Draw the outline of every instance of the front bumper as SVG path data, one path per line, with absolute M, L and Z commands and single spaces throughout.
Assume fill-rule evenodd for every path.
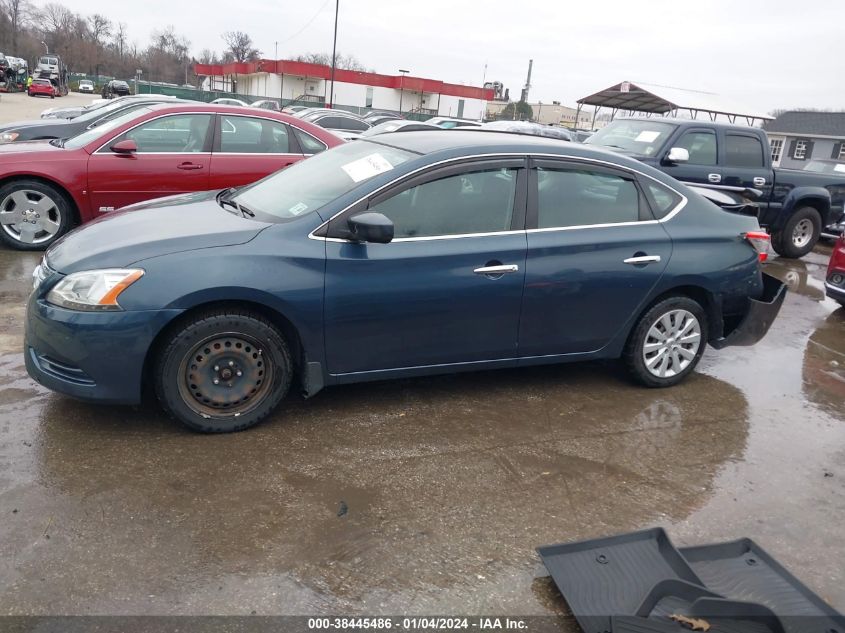
M 80 399 L 106 403 L 137 404 L 141 399 L 143 372 L 147 354 L 155 337 L 170 320 L 183 311 L 177 310 L 103 312 L 79 312 L 56 307 L 38 299 L 33 294 L 28 303 L 25 333 L 24 352 L 27 371 L 33 379 L 52 390 Z
M 838 287 L 829 282 L 825 282 L 826 296 L 835 300 L 841 303 L 845 303 L 845 288 Z
M 763 295 L 758 299 L 749 299 L 749 306 L 748 310 L 738 326 L 726 336 L 710 342 L 711 346 L 718 349 L 730 346 L 748 346 L 756 344 L 765 336 L 780 310 L 786 295 L 786 285 L 778 279 L 763 272 Z

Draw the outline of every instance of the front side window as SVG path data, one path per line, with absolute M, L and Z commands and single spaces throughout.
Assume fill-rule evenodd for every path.
M 689 153 L 689 159 L 687 164 L 696 165 L 715 166 L 717 163 L 717 149 L 716 134 L 711 130 L 702 130 L 698 131 L 691 131 L 684 134 L 674 146 L 686 149 Z
M 135 142 L 138 148 L 137 153 L 196 153 L 205 151 L 207 137 L 212 115 L 208 114 L 188 114 L 160 117 L 146 122 L 130 130 L 121 136 L 117 141 L 126 140 L 131 140 Z
M 726 156 L 726 165 L 737 167 L 765 167 L 763 147 L 759 139 L 755 137 L 735 134 L 727 134 L 725 150 Z
M 640 221 L 640 214 L 638 189 L 633 181 L 614 174 L 575 168 L 537 168 L 538 190 L 538 228 L 559 228 L 606 224 L 614 224 Z
M 503 168 L 465 173 L 446 177 L 409 188 L 376 205 L 371 206 L 369 211 L 382 213 L 394 223 L 394 239 L 499 232 L 510 230 L 512 221 L 517 173 L 516 169 Z
M 221 122 L 220 153 L 260 153 L 277 154 L 290 152 L 290 145 L 289 128 L 283 123 L 266 119 L 258 118 L 222 115 Z

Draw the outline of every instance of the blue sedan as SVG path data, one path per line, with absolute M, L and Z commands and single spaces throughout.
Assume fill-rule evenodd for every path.
M 152 384 L 165 411 L 189 427 L 204 432 L 231 432 L 255 425 L 278 406 L 294 382 L 309 397 L 329 385 L 409 376 L 622 357 L 636 380 L 649 387 L 673 386 L 693 371 L 706 346 L 751 345 L 765 335 L 784 298 L 784 286 L 760 270 L 768 239 L 752 217 L 728 213 L 659 171 L 616 154 L 555 140 L 492 132 L 452 131 L 388 134 L 339 146 L 243 188 L 172 197 L 135 205 L 76 230 L 52 246 L 36 270 L 27 314 L 25 357 L 28 373 L 46 387 L 78 398 L 109 403 L 138 403 L 145 383 Z

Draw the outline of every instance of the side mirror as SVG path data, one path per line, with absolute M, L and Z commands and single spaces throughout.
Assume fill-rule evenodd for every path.
M 388 243 L 392 241 L 394 234 L 394 226 L 391 220 L 382 214 L 373 212 L 366 212 L 350 217 L 348 221 L 350 232 L 350 238 L 361 242 L 382 243 Z
M 669 151 L 666 157 L 665 162 L 669 164 L 681 164 L 689 161 L 689 152 L 686 148 L 672 147 Z
M 126 139 L 111 145 L 109 149 L 116 154 L 128 155 L 133 154 L 138 151 L 137 143 L 134 140 Z

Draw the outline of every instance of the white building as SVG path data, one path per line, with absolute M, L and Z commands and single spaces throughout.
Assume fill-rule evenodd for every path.
M 473 119 L 480 119 L 484 110 L 484 102 L 493 98 L 493 89 L 447 83 L 442 81 L 404 75 L 392 75 L 335 69 L 332 104 L 346 108 L 386 110 Z M 322 104 L 329 101 L 328 95 L 331 84 L 331 67 L 287 60 L 260 60 L 255 62 L 220 64 L 196 64 L 194 68 L 197 75 L 204 76 L 203 89 L 221 91 L 254 98 L 276 98 L 284 104 L 294 102 Z

